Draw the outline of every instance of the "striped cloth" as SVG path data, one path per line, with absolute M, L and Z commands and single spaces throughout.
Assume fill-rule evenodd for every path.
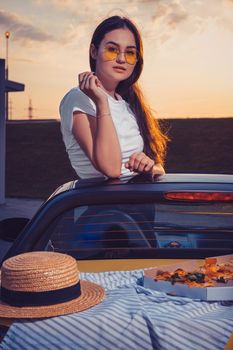
M 108 350 L 116 349 L 129 350 L 175 350 L 216 350 L 223 350 L 233 330 L 233 302 L 203 302 L 186 298 L 168 296 L 164 293 L 150 290 L 143 287 L 143 270 L 109 272 L 95 273 L 82 273 L 80 278 L 98 283 L 105 287 L 107 294 L 106 299 L 100 304 L 91 309 L 70 315 L 41 320 L 15 322 L 10 328 L 1 344 L 0 349 L 9 350 Z

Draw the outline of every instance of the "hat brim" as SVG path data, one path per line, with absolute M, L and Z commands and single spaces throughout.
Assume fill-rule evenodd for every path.
M 67 302 L 47 306 L 23 307 L 18 307 L 9 305 L 4 303 L 0 300 L 0 317 L 5 318 L 17 319 L 20 318 L 43 318 L 52 317 L 69 314 L 82 311 L 90 308 L 100 303 L 104 299 L 105 295 L 104 288 L 94 283 L 87 281 L 81 280 L 81 296 L 77 297 L 77 298 Z

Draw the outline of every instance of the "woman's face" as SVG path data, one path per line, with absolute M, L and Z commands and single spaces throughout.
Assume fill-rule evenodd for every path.
M 135 39 L 133 33 L 129 29 L 125 28 L 120 28 L 107 33 L 104 37 L 99 46 L 98 49 L 92 48 L 92 54 L 96 61 L 96 72 L 95 72 L 97 76 L 103 84 L 108 83 L 114 84 L 116 85 L 123 80 L 127 79 L 132 73 L 136 64 L 137 60 L 137 55 Z

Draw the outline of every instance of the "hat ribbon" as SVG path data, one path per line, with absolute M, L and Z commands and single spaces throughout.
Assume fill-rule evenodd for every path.
M 74 285 L 64 288 L 54 290 L 46 291 L 35 292 L 27 291 L 16 291 L 5 288 L 1 286 L 1 300 L 6 303 L 12 306 L 23 306 L 27 307 L 34 306 L 46 306 L 66 302 L 75 299 L 81 295 L 81 291 L 80 280 L 78 283 Z

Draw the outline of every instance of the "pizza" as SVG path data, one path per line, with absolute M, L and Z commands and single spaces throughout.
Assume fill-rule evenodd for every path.
M 226 283 L 230 280 L 233 280 L 233 260 L 229 261 L 225 263 L 217 263 L 217 258 L 206 258 L 203 266 L 196 270 L 190 272 L 183 269 L 179 268 L 172 272 L 158 270 L 157 274 L 154 281 L 168 281 L 174 284 L 185 284 L 191 287 L 211 287 L 216 285 L 216 283 Z

